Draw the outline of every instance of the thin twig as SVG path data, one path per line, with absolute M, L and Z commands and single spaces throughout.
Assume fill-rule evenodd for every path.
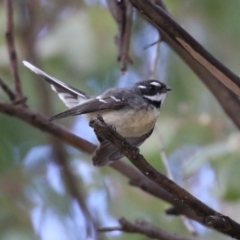
M 21 85 L 21 83 L 18 71 L 17 54 L 15 49 L 14 36 L 14 32 L 13 13 L 12 0 L 5 0 L 6 6 L 6 17 L 7 15 L 6 24 L 6 32 L 5 37 L 6 35 L 6 41 L 9 55 L 10 61 L 11 70 L 13 77 L 15 85 L 15 92 L 16 98 L 15 100 L 19 101 L 19 99 L 21 103 L 23 103 L 22 99 L 24 99 L 22 92 Z
M 164 167 L 165 168 L 167 177 L 171 180 L 174 181 L 174 178 L 169 166 L 165 150 L 164 149 L 164 145 L 163 143 L 161 134 L 158 126 L 156 124 L 155 128 L 155 132 L 158 139 L 159 151 L 160 156 Z
M 161 39 L 159 39 L 155 41 L 150 44 L 147 45 L 142 49 L 145 50 L 159 43 L 160 41 L 161 43 Z
M 161 39 L 161 38 L 159 35 L 159 39 L 157 43 L 156 44 L 156 49 L 155 53 L 154 58 L 151 65 L 150 64 L 149 79 L 158 79 L 157 74 L 158 64 L 160 56 Z
M 3 90 L 8 96 L 9 98 L 12 102 L 15 101 L 16 97 L 14 92 L 10 89 L 6 83 L 0 78 L 0 86 Z
M 114 227 L 104 227 L 98 228 L 98 231 L 101 232 L 105 232 L 120 231 L 124 231 L 122 227 L 121 226 L 118 226 Z
M 113 227 L 108 227 L 97 229 L 102 232 L 117 231 L 121 231 L 129 233 L 135 233 L 142 234 L 150 238 L 152 238 L 162 240 L 190 240 L 190 238 L 183 237 L 166 231 L 158 227 L 154 226 L 147 222 L 142 220 L 140 221 L 138 220 L 134 223 L 129 222 L 126 218 L 122 218 L 118 220 L 121 226 Z

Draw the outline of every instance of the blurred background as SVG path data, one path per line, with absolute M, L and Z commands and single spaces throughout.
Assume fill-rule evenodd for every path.
M 158 32 L 142 19 L 135 10 L 134 16 L 130 52 L 133 63 L 129 65 L 126 74 L 121 74 L 121 63 L 117 62 L 117 49 L 114 42 L 114 37 L 117 33 L 117 26 L 104 0 L 54 0 L 50 1 L 40 0 L 14 0 L 15 39 L 19 62 L 19 69 L 24 95 L 28 97 L 27 104 L 33 109 L 50 116 L 63 111 L 65 107 L 48 85 L 22 65 L 22 60 L 28 60 L 51 75 L 69 84 L 90 94 L 98 94 L 110 87 L 130 85 L 137 81 L 148 78 L 156 55 L 157 44 L 144 50 L 144 48 L 158 39 Z M 215 99 L 189 68 L 166 44 L 161 43 L 156 73 L 158 79 L 167 83 L 173 90 L 168 95 L 163 105 L 157 125 L 157 130 L 141 147 L 141 151 L 149 162 L 161 172 L 166 172 L 160 157 L 160 136 L 162 140 L 170 168 L 176 182 L 211 207 L 240 222 L 240 177 L 239 173 L 240 135 L 237 129 L 223 111 Z M 86 228 L 87 223 L 82 210 L 66 189 L 61 172 L 52 155 L 49 136 L 19 120 L 0 113 L 0 239 L 8 240 L 17 239 L 41 239 L 45 240 L 80 239 L 91 239 Z M 91 157 L 69 146 L 65 146 L 68 161 L 77 180 L 80 191 L 91 214 L 99 226 L 118 226 L 117 218 L 124 217 L 132 221 L 136 219 L 144 219 L 167 230 L 190 236 L 180 218 L 167 216 L 164 211 L 168 208 L 168 204 L 145 193 L 139 189 L 129 186 L 127 179 L 109 167 L 96 168 L 92 166 Z M 233 0 L 224 1 L 210 0 L 164 0 L 165 4 L 176 20 L 198 41 L 229 68 L 239 75 L 240 43 L 239 10 L 240 2 Z M 0 76 L 13 88 L 13 80 L 10 73 L 9 60 L 5 40 L 6 10 L 2 0 L 0 6 Z M 97 143 L 95 136 L 84 117 L 80 116 L 59 121 L 76 134 L 92 142 Z M 199 235 L 199 239 L 227 239 L 227 237 L 192 222 Z M 101 233 L 98 239 L 147 239 L 141 235 L 112 232 L 107 234 Z M 3 91 L 0 88 L 0 101 L 8 101 Z

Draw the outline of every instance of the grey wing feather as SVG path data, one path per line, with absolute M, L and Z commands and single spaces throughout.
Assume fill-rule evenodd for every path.
M 108 96 L 104 96 L 106 97 L 98 98 L 100 97 L 90 99 L 76 106 L 58 114 L 50 118 L 50 121 L 70 116 L 78 115 L 83 114 L 94 112 L 98 112 L 102 110 L 107 110 L 111 109 L 114 110 L 119 109 L 125 106 L 126 106 L 127 102 L 123 101 L 117 101 Z
M 42 76 L 44 79 L 46 81 L 51 84 L 51 88 L 56 92 L 58 93 L 59 98 L 63 101 L 66 106 L 70 108 L 75 106 L 82 102 L 83 102 L 89 99 L 91 97 L 90 96 L 81 91 L 74 88 L 49 75 L 36 67 L 30 63 L 26 61 L 23 61 L 23 64 L 32 71 L 38 75 Z
M 109 163 L 109 162 L 117 160 L 123 157 L 125 155 L 115 147 L 109 142 L 107 140 L 103 140 L 96 150 L 93 154 L 92 157 L 93 165 L 96 166 L 103 166 Z M 138 147 L 152 134 L 153 130 L 153 129 L 146 134 L 145 134 L 139 137 L 127 138 L 125 139 L 132 145 Z

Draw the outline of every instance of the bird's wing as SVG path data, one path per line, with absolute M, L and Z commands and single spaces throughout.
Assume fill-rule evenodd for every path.
M 97 112 L 104 110 L 115 110 L 120 109 L 127 105 L 127 98 L 123 99 L 122 97 L 121 99 L 121 94 L 118 94 L 118 90 L 113 92 L 111 88 L 110 90 L 102 95 L 90 99 L 76 106 L 58 114 L 50 118 L 50 121 L 70 116 L 84 114 L 88 113 Z M 112 93 L 114 93 L 114 96 L 111 94 Z
M 81 91 L 78 90 L 73 87 L 72 87 L 49 75 L 36 67 L 30 63 L 26 61 L 23 61 L 23 64 L 32 71 L 38 75 L 42 76 L 44 79 L 46 81 L 51 84 L 51 88 L 57 93 L 59 97 L 68 108 L 74 107 L 75 106 L 89 99 L 91 97 L 90 96 Z
M 96 166 L 103 166 L 107 164 L 111 161 L 114 161 L 119 159 L 123 157 L 125 155 L 115 147 L 109 142 L 107 140 L 103 140 L 96 150 L 95 151 L 92 156 L 93 165 Z M 138 147 L 152 134 L 153 130 L 153 129 L 148 132 L 148 133 L 143 135 L 139 137 L 130 138 L 126 138 L 127 141 L 132 145 Z

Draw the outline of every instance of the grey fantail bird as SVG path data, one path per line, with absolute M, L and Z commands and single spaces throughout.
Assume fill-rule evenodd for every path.
M 88 118 L 96 117 L 98 113 L 101 115 L 106 123 L 114 126 L 117 132 L 125 138 L 130 144 L 138 147 L 151 135 L 160 112 L 161 105 L 166 97 L 167 92 L 171 90 L 162 82 L 155 80 L 148 80 L 137 82 L 132 86 L 124 88 L 112 88 L 97 96 L 91 96 L 66 84 L 42 71 L 28 62 L 23 61 L 24 65 L 35 73 L 43 77 L 47 82 L 51 84 L 52 89 L 57 92 L 59 97 L 69 109 L 50 118 L 50 121 L 53 120 L 70 116 L 77 115 L 86 114 Z M 122 153 L 110 143 L 106 140 L 103 140 L 93 155 L 93 164 L 97 166 L 102 166 L 110 162 L 123 157 Z

